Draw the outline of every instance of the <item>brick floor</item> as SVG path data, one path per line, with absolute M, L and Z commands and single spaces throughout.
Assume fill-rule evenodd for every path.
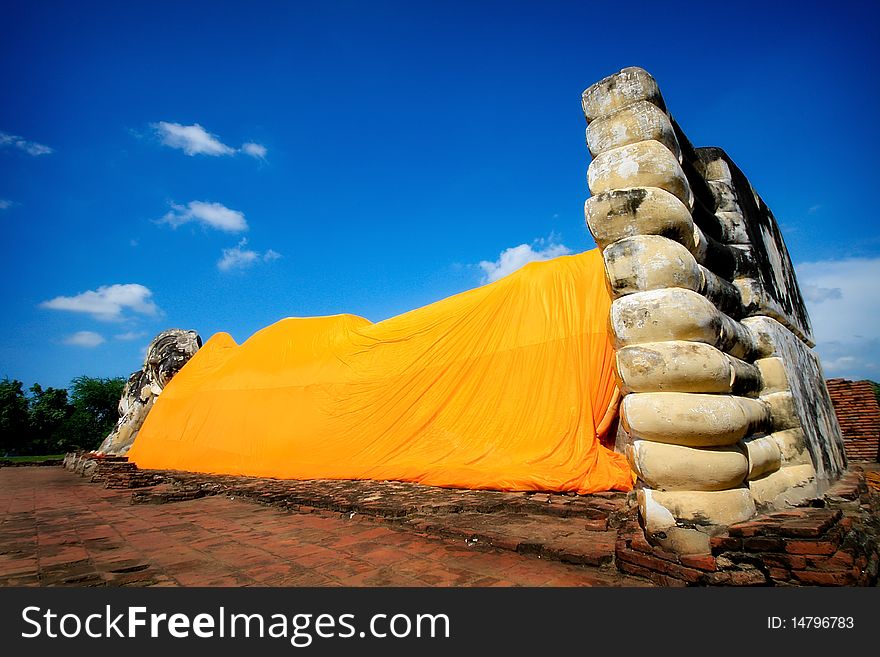
M 59 467 L 0 468 L 0 585 L 5 586 L 603 586 L 651 586 L 644 580 L 623 575 L 611 567 L 580 566 L 497 549 L 482 549 L 467 541 L 439 539 L 379 520 L 327 511 L 301 513 L 241 501 L 218 495 L 169 504 L 131 504 L 131 491 L 106 489 Z

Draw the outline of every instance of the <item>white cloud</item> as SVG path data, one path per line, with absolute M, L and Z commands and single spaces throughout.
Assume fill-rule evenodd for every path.
M 108 286 L 102 286 L 93 291 L 87 291 L 71 297 L 59 296 L 41 303 L 40 307 L 49 309 L 83 313 L 88 314 L 100 321 L 114 321 L 123 319 L 123 311 L 128 310 L 138 314 L 153 316 L 158 314 L 158 308 L 152 300 L 152 292 L 144 286 L 139 284 L 116 284 Z
M 3 210 L 7 209 L 12 206 L 12 202 L 6 199 L 0 199 L 0 210 Z
M 136 340 L 145 336 L 147 334 L 142 331 L 130 331 L 124 333 L 113 335 L 114 339 L 122 341 L 129 341 Z
M 823 368 L 829 373 L 834 373 L 846 370 L 855 365 L 859 360 L 853 356 L 842 356 L 837 358 L 827 358 L 823 360 Z
M 104 337 L 97 333 L 90 331 L 79 331 L 69 336 L 63 340 L 64 344 L 88 348 L 94 348 L 105 342 Z
M 19 136 L 13 135 L 0 131 L 0 148 L 7 147 L 16 148 L 32 156 L 37 156 L 53 153 L 53 148 L 34 142 L 28 141 Z
M 187 155 L 193 156 L 199 154 L 215 156 L 230 155 L 236 153 L 234 149 L 222 143 L 217 136 L 207 132 L 200 124 L 186 125 L 162 121 L 152 125 L 165 145 L 183 150 Z
M 263 145 L 251 142 L 242 144 L 241 151 L 248 155 L 257 159 L 264 160 L 267 154 L 267 148 Z
M 174 228 L 190 222 L 197 222 L 209 227 L 232 233 L 246 231 L 248 226 L 243 213 L 229 208 L 219 203 L 214 202 L 192 201 L 185 206 L 171 203 L 172 210 L 159 219 L 159 223 L 168 223 Z
M 795 267 L 813 326 L 816 346 L 827 375 L 858 379 L 876 377 L 880 365 L 880 257 L 820 261 L 800 264 Z
M 229 146 L 222 142 L 219 136 L 209 132 L 199 124 L 186 125 L 170 122 L 161 121 L 151 125 L 163 144 L 172 148 L 183 150 L 187 155 L 192 156 L 200 154 L 212 156 L 220 156 L 233 155 L 240 152 L 259 160 L 264 160 L 267 154 L 267 149 L 264 145 L 253 142 L 244 142 L 239 150 Z
M 217 263 L 218 268 L 223 271 L 228 271 L 232 269 L 243 269 L 248 267 L 255 263 L 259 259 L 259 255 L 256 251 L 244 249 L 242 244 L 232 248 L 223 249 L 221 258 Z
M 808 283 L 801 285 L 801 291 L 806 301 L 815 303 L 819 303 L 831 299 L 838 299 L 842 298 L 842 292 L 840 288 L 828 288 Z
M 534 241 L 531 245 L 523 244 L 505 249 L 496 261 L 481 261 L 478 266 L 482 269 L 484 274 L 481 281 L 483 284 L 495 281 L 513 272 L 530 262 L 546 260 L 571 253 L 570 249 L 564 245 L 557 243 L 553 235 L 548 238 L 541 238 Z
M 282 257 L 279 253 L 271 249 L 262 254 L 256 251 L 245 248 L 247 244 L 247 239 L 242 239 L 236 247 L 223 249 L 222 256 L 217 263 L 217 267 L 222 271 L 229 271 L 235 269 L 245 269 L 259 262 L 270 262 L 278 259 Z

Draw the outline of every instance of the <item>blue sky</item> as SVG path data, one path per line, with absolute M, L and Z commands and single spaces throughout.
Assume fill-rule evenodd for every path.
M 376 321 L 483 283 L 528 259 L 593 248 L 583 217 L 588 160 L 579 95 L 586 86 L 625 66 L 641 65 L 657 78 L 671 111 L 696 145 L 721 145 L 737 162 L 778 217 L 806 293 L 827 375 L 880 379 L 880 236 L 872 202 L 878 172 L 876 8 L 867 3 L 721 3 L 313 2 L 182 3 L 3 2 L 0 47 L 0 220 L 4 238 L 0 266 L 0 376 L 64 387 L 74 375 L 123 376 L 140 367 L 145 344 L 164 327 L 194 328 L 205 337 L 228 330 L 238 342 L 280 318 L 350 312 Z

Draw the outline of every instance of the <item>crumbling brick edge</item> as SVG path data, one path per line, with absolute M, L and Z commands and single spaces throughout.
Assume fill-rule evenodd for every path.
M 646 578 L 661 586 L 874 586 L 878 584 L 880 521 L 880 496 L 865 485 L 864 475 L 858 467 L 853 467 L 819 499 L 811 500 L 811 506 L 767 513 L 745 522 L 733 525 L 711 538 L 711 555 L 678 555 L 666 552 L 649 544 L 634 519 L 619 531 L 615 553 L 617 568 L 625 573 Z

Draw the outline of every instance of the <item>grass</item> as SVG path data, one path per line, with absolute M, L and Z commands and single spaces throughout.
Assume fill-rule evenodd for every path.
M 57 454 L 55 455 L 18 456 L 6 457 L 0 457 L 0 461 L 16 463 L 29 462 L 42 462 L 52 460 L 63 460 L 65 454 Z

